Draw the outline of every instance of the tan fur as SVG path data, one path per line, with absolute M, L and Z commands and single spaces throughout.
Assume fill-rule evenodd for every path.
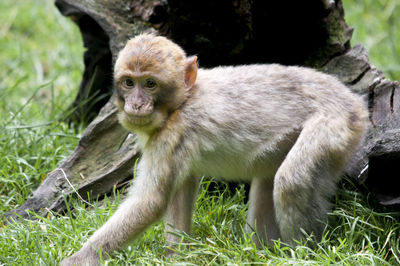
M 88 241 L 78 253 L 64 261 L 64 265 L 98 262 L 95 249 L 100 249 L 104 254 L 120 248 L 167 212 L 166 219 L 167 241 L 178 242 L 179 238 L 169 235 L 168 231 L 178 229 L 189 233 L 193 206 L 200 176 L 205 175 L 232 180 L 242 180 L 251 183 L 249 210 L 247 224 L 249 230 L 256 230 L 262 241 L 270 243 L 279 238 L 286 243 L 293 244 L 293 239 L 302 239 L 301 229 L 319 239 L 330 207 L 329 199 L 334 193 L 342 170 L 362 140 L 367 119 L 367 111 L 361 100 L 333 77 L 303 67 L 287 67 L 275 64 L 269 65 L 253 65 L 197 70 L 196 57 L 187 57 L 181 48 L 166 38 L 152 35 L 141 35 L 129 41 L 120 53 L 115 66 L 115 83 L 120 122 L 123 126 L 137 134 L 143 153 L 133 185 L 129 196 L 116 212 Z M 149 89 L 145 85 L 149 78 L 157 80 L 157 88 Z

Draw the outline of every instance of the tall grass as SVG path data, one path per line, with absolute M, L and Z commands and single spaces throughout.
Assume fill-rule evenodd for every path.
M 0 6 L 0 215 L 21 205 L 52 169 L 70 153 L 79 139 L 79 131 L 72 130 L 58 119 L 65 109 L 73 101 L 82 73 L 82 42 L 77 28 L 67 19 L 61 16 L 50 1 L 40 0 L 1 0 Z M 323 241 L 313 249 L 300 245 L 296 249 L 279 244 L 272 248 L 256 249 L 251 237 L 243 231 L 247 206 L 244 202 L 245 192 L 242 185 L 234 194 L 223 183 L 219 191 L 208 191 L 211 180 L 205 179 L 202 184 L 194 215 L 193 234 L 189 236 L 181 234 L 186 241 L 177 251 L 177 256 L 166 257 L 164 249 L 163 222 L 158 222 L 124 250 L 116 253 L 109 261 L 109 265 L 146 264 L 173 264 L 204 265 L 229 264 L 234 265 L 251 264 L 294 265 L 304 264 L 315 265 L 393 265 L 400 264 L 399 212 L 390 211 L 377 206 L 368 194 L 358 192 L 351 184 L 344 182 L 335 200 L 335 207 L 330 215 Z M 116 191 L 109 198 L 94 203 L 94 207 L 87 208 L 78 200 L 68 200 L 71 211 L 64 216 L 50 213 L 47 217 L 37 216 L 36 220 L 0 226 L 0 265 L 53 265 L 79 249 L 84 241 L 114 212 L 122 197 L 121 192 Z M 400 61 L 392 53 L 397 47 L 399 33 L 391 29 L 391 24 L 398 25 L 394 15 L 399 11 L 397 1 L 345 0 L 347 18 L 350 24 L 356 27 L 354 42 L 362 41 L 370 52 L 372 62 L 380 67 L 392 78 L 398 78 Z
M 76 26 L 60 15 L 51 2 L 42 0 L 21 1 L 4 0 L 0 1 L 0 63 L 1 67 L 0 76 L 0 213 L 7 211 L 23 203 L 32 191 L 61 160 L 65 158 L 77 143 L 78 135 L 65 124 L 58 122 L 58 118 L 73 99 L 80 81 L 83 67 L 82 57 L 83 49 L 80 33 Z

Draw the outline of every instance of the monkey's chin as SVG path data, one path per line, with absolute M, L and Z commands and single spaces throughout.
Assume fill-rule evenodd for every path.
M 127 130 L 135 132 L 140 131 L 147 131 L 153 128 L 154 117 L 154 113 L 144 116 L 137 116 L 127 115 L 126 113 L 120 112 L 118 115 L 119 121 L 123 127 L 125 127 Z
M 125 113 L 124 118 L 124 120 L 129 124 L 135 127 L 139 127 L 148 126 L 152 121 L 152 114 L 144 116 L 138 116 L 126 115 Z

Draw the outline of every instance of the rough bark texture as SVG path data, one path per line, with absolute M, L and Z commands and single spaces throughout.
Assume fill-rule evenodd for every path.
M 394 184 L 396 177 L 395 167 L 400 161 L 400 100 L 399 83 L 387 80 L 380 71 L 369 64 L 367 53 L 361 45 L 350 48 L 351 29 L 344 20 L 341 0 L 285 1 L 241 0 L 212 0 L 194 1 L 172 0 L 55 0 L 61 13 L 72 18 L 81 29 L 85 47 L 85 69 L 81 86 L 76 99 L 72 106 L 74 117 L 90 119 L 104 104 L 111 94 L 112 63 L 127 40 L 142 31 L 154 31 L 169 37 L 182 46 L 190 54 L 198 55 L 202 67 L 231 64 L 268 63 L 307 65 L 335 75 L 354 91 L 364 96 L 370 110 L 370 125 L 368 135 L 365 142 L 346 171 L 346 174 L 373 188 L 381 203 L 388 205 L 400 204 L 400 193 Z M 66 178 L 74 185 L 82 197 L 87 198 L 87 192 L 92 193 L 92 198 L 110 191 L 114 185 L 132 176 L 132 168 L 138 155 L 134 135 L 129 135 L 117 122 L 116 113 L 111 98 L 95 119 L 91 122 L 74 152 L 51 173 L 24 205 L 9 214 L 15 212 L 26 218 L 26 209 L 38 212 L 52 210 L 59 211 L 63 209 L 63 195 L 75 195 Z
M 357 45 L 350 50 L 346 54 L 335 57 L 322 68 L 323 71 L 337 76 L 341 81 L 345 83 L 355 92 L 363 95 L 368 104 L 370 115 L 370 121 L 369 128 L 366 139 L 358 152 L 346 170 L 346 174 L 355 179 L 360 183 L 365 185 L 374 192 L 377 198 L 382 205 L 400 206 L 400 192 L 398 188 L 397 181 L 399 176 L 397 167 L 400 162 L 400 82 L 387 80 L 382 73 L 368 62 L 368 56 L 364 48 L 360 45 Z

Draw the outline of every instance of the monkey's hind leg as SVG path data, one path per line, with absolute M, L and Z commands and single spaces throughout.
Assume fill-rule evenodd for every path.
M 326 219 L 330 206 L 330 197 L 335 193 L 337 181 L 345 164 L 356 148 L 363 132 L 363 128 L 350 128 L 344 116 L 329 116 L 319 115 L 307 120 L 296 142 L 277 171 L 274 180 L 274 190 L 273 194 L 275 211 L 280 230 L 282 241 L 293 245 L 293 239 L 301 240 L 304 236 L 301 231 L 301 227 L 308 234 L 313 234 L 317 241 L 321 239 Z
M 181 242 L 181 238 L 175 234 L 177 231 L 182 231 L 188 234 L 190 233 L 191 226 L 192 220 L 192 215 L 198 191 L 200 179 L 190 176 L 183 185 L 178 188 L 173 197 L 169 203 L 165 219 L 165 236 L 169 249 L 167 249 L 167 253 L 169 254 L 173 253 L 174 246 Z

